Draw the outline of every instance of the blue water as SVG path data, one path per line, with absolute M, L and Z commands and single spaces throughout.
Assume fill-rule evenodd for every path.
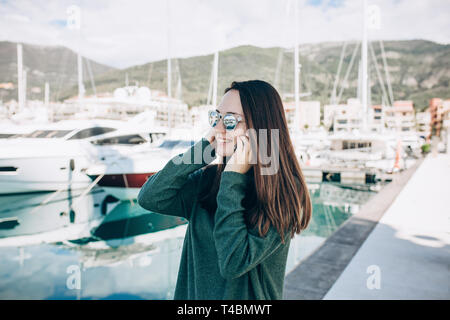
M 185 219 L 149 212 L 139 207 L 135 201 L 120 202 L 95 187 L 89 194 L 82 196 L 80 192 L 41 193 L 0 197 L 0 299 L 172 299 L 175 287 L 186 225 Z M 291 240 L 286 273 L 292 270 L 299 262 L 310 254 L 347 219 L 375 193 L 342 188 L 332 184 L 322 183 L 309 185 L 313 203 L 313 217 L 308 229 Z

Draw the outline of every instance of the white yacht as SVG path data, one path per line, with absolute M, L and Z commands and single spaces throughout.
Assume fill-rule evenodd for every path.
M 90 185 L 91 181 L 84 171 L 93 163 L 101 159 L 105 159 L 129 152 L 138 147 L 153 147 L 166 133 L 164 128 L 156 128 L 150 129 L 121 121 L 109 120 L 68 120 L 52 124 L 29 133 L 16 135 L 0 140 L 0 194 L 8 194 L 41 191 L 50 191 L 85 188 Z
M 121 156 L 97 163 L 86 170 L 86 174 L 94 181 L 99 178 L 97 185 L 102 188 L 108 193 L 121 200 L 129 200 L 136 199 L 140 189 L 149 177 L 163 168 L 166 163 L 175 155 L 186 151 L 196 141 L 181 139 L 166 139 L 156 148 Z
M 112 157 L 98 162 L 87 169 L 86 174 L 94 181 L 98 180 L 97 185 L 102 188 L 108 193 L 121 200 L 125 200 L 136 199 L 140 189 L 146 181 L 148 177 L 162 169 L 169 160 L 176 155 L 184 152 L 191 146 L 202 138 L 204 133 L 200 129 L 196 133 L 194 129 L 186 129 L 178 128 L 172 130 L 170 134 L 163 139 L 161 143 L 154 148 L 139 148 L 134 149 L 133 153 L 123 154 L 116 157 Z

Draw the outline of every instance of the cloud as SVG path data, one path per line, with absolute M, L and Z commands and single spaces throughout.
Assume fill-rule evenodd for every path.
M 293 0 L 230 0 L 226 1 L 216 0 L 127 0 L 66 1 L 48 0 L 44 1 L 14 0 L 0 3 L 0 39 L 48 45 L 64 45 L 96 61 L 119 67 L 123 67 L 166 58 L 169 53 L 173 57 L 185 57 L 212 53 L 216 50 L 247 44 L 267 47 L 278 46 L 291 47 L 294 41 Z M 381 9 L 382 28 L 369 34 L 370 39 L 398 40 L 403 39 L 427 39 L 443 43 L 450 43 L 450 22 L 447 16 L 450 8 L 450 1 L 442 0 L 372 0 L 368 4 L 377 4 Z M 299 0 L 299 40 L 302 44 L 329 41 L 360 40 L 362 36 L 362 0 Z M 77 32 L 66 28 L 67 8 L 74 3 L 81 7 L 81 30 Z
M 30 18 L 26 16 L 18 14 L 8 14 L 3 17 L 3 18 L 10 21 L 22 23 L 28 23 L 30 22 Z

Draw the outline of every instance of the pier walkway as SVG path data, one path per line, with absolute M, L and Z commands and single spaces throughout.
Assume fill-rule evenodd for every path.
M 284 299 L 450 299 L 450 232 L 450 154 L 430 154 L 424 159 L 419 161 L 416 167 L 408 169 L 370 200 L 357 215 L 353 216 L 347 221 L 318 249 L 303 261 L 286 277 Z

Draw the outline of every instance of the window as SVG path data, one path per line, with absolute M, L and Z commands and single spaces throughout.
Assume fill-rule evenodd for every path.
M 74 130 L 57 130 L 59 131 L 54 131 L 47 136 L 47 138 L 60 138 L 65 136 Z
M 92 141 L 92 144 L 99 145 L 113 145 L 117 144 L 128 145 L 135 145 L 142 144 L 147 142 L 144 138 L 139 135 L 135 134 L 137 135 L 129 135 L 119 136 L 102 139 Z
M 17 171 L 18 168 L 17 167 L 7 166 L 5 167 L 0 167 L 0 172 L 13 172 Z
M 54 133 L 51 131 L 43 131 L 39 132 L 36 136 L 35 134 L 34 138 L 45 138 L 52 135 Z
M 371 142 L 358 142 L 344 141 L 343 144 L 343 148 L 344 150 L 347 149 L 366 148 L 371 147 Z
M 117 130 L 113 128 L 101 127 L 94 127 L 92 128 L 88 128 L 80 131 L 70 138 L 68 139 L 71 140 L 80 139 L 84 139 L 98 135 L 104 134 L 113 131 Z
M 150 141 L 152 143 L 157 141 L 164 137 L 167 134 L 163 133 L 149 133 Z
M 36 130 L 32 132 L 25 134 L 17 134 L 13 136 L 10 137 L 12 138 L 59 138 L 63 137 L 69 133 L 73 131 L 71 130 Z
M 179 147 L 183 148 L 186 147 L 190 147 L 195 144 L 195 141 L 183 140 L 166 140 L 158 147 L 163 148 L 171 149 L 175 147 Z

